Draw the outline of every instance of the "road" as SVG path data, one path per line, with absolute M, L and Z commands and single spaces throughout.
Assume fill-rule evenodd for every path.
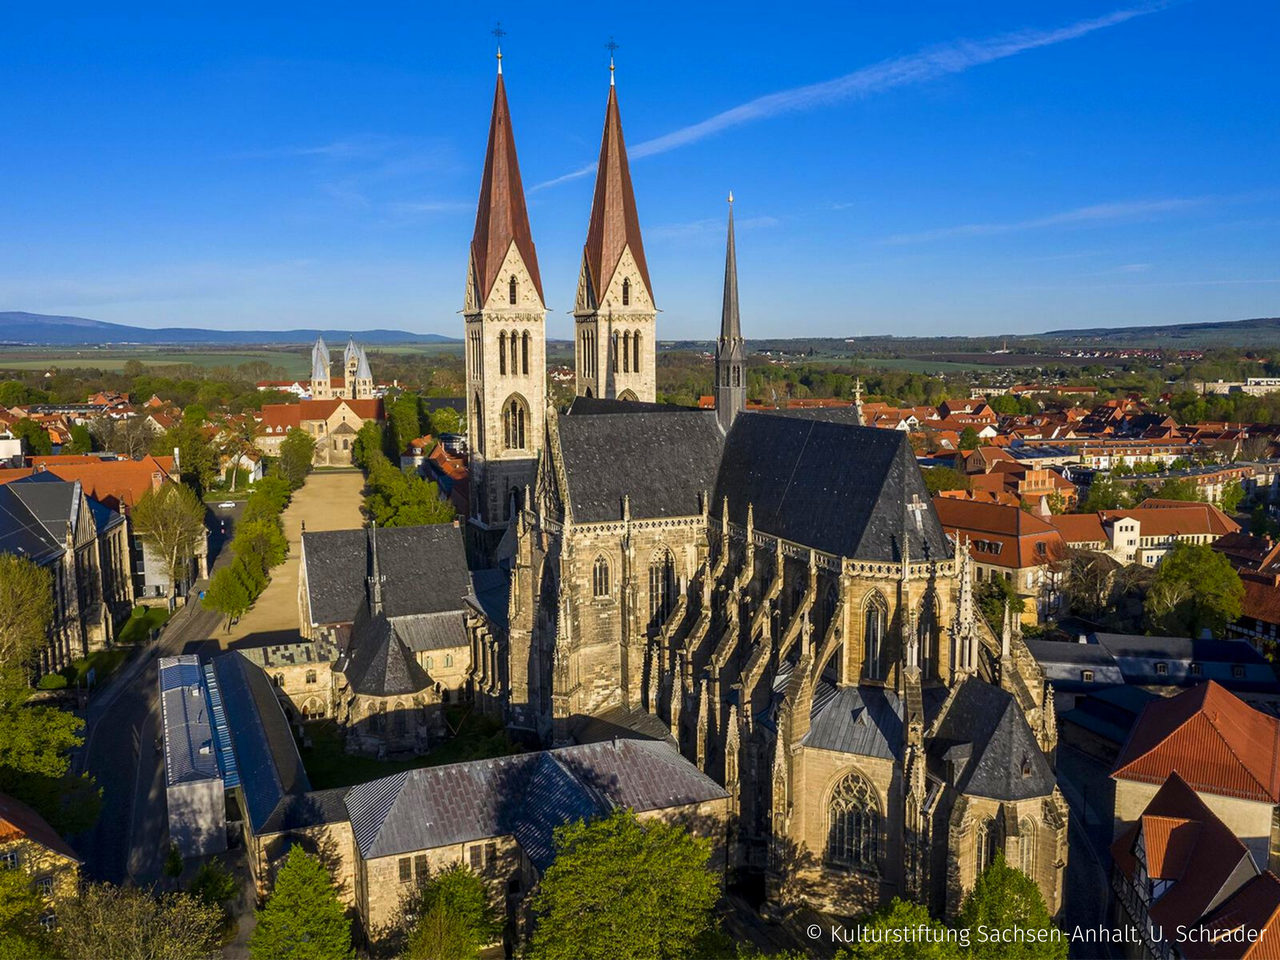
M 120 883 L 129 877 L 142 886 L 159 878 L 168 841 L 163 762 L 153 746 L 158 733 L 157 657 L 188 653 L 216 653 L 218 644 L 210 639 L 218 631 L 220 616 L 193 601 L 176 612 L 163 631 L 154 652 L 140 651 L 146 662 L 135 659 L 123 666 L 117 680 L 93 699 L 88 707 L 88 732 L 77 767 L 93 774 L 103 792 L 103 811 L 93 830 L 73 839 L 73 846 L 85 861 L 84 873 L 91 879 Z M 220 549 L 230 536 L 241 507 L 228 510 L 213 508 L 216 519 L 210 539 L 210 554 L 216 556 L 213 570 L 230 561 L 230 552 Z M 201 581 L 193 593 L 206 586 Z

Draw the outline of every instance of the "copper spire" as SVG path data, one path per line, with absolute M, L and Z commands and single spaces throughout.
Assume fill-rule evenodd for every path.
M 621 124 L 616 88 L 611 81 L 591 215 L 584 251 L 585 263 L 590 275 L 593 295 L 598 299 L 602 294 L 603 287 L 612 277 L 624 249 L 629 246 L 645 287 L 652 298 L 653 291 L 647 268 Z
M 514 241 L 540 299 L 545 303 L 536 253 L 529 224 L 500 59 L 485 163 L 471 250 L 475 275 L 480 286 L 476 299 L 483 303 L 492 290 L 510 245 Z

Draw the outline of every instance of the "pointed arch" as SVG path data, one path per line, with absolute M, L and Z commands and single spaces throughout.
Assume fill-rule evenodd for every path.
M 612 357 L 611 364 L 613 373 L 619 373 L 619 362 L 620 336 L 618 332 L 612 333 Z
M 503 441 L 505 449 L 514 450 L 526 450 L 527 430 L 529 416 L 528 405 L 524 398 L 518 394 L 512 394 L 503 404 Z
M 638 399 L 635 393 L 632 390 L 628 389 L 618 395 L 617 399 L 624 401 L 635 401 Z
M 499 335 L 499 375 L 507 375 L 507 333 L 503 330 Z
M 1024 817 L 1019 822 L 1019 869 L 1027 876 L 1034 879 L 1035 873 L 1037 826 L 1036 821 L 1030 817 Z
M 885 649 L 887 636 L 889 607 L 887 601 L 879 591 L 873 589 L 863 601 L 863 672 L 866 679 L 881 680 L 886 676 L 886 656 Z
M 834 784 L 826 803 L 827 817 L 827 838 L 825 858 L 830 864 L 864 872 L 877 873 L 881 838 L 881 812 L 879 800 L 870 781 L 857 770 L 850 770 Z
M 594 562 L 593 569 L 593 597 L 602 598 L 609 596 L 611 588 L 610 581 L 610 569 L 608 559 L 603 555 L 598 555 Z
M 994 862 L 996 855 L 1000 848 L 1000 834 L 998 822 L 994 817 L 988 817 L 979 821 L 975 828 L 974 857 L 974 878 L 978 877 Z
M 641 371 L 641 334 L 638 330 L 633 332 L 632 345 L 633 343 L 633 372 L 638 373 Z
M 513 330 L 510 336 L 510 370 L 513 375 L 519 375 L 519 370 L 518 356 L 519 348 L 519 335 Z
M 516 275 L 512 274 L 509 278 L 508 289 L 508 301 L 510 305 L 516 305 L 518 301 L 518 284 Z
M 524 331 L 521 337 L 522 363 L 521 373 L 527 376 L 529 373 L 530 335 L 528 331 Z
M 649 623 L 652 628 L 660 628 L 674 606 L 676 589 L 675 574 L 675 560 L 669 548 L 660 544 L 655 550 L 651 558 L 648 571 L 649 585 Z
M 631 290 L 629 278 L 624 278 L 621 289 L 622 306 L 630 305 L 630 292 Z
M 936 597 L 931 593 L 922 598 L 917 617 L 917 631 L 919 655 L 919 664 L 922 678 L 926 680 L 937 679 L 939 667 L 939 621 Z
M 631 354 L 631 331 L 624 331 L 622 335 L 622 364 L 623 368 L 622 372 L 626 373 L 630 372 Z
M 473 401 L 473 417 L 475 425 L 474 449 L 482 452 L 484 448 L 484 412 L 480 394 L 478 391 L 474 394 Z

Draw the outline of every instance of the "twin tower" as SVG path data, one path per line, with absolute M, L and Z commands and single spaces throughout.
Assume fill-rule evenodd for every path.
M 483 529 L 500 530 L 508 525 L 527 485 L 531 487 L 543 442 L 546 410 L 545 298 L 526 207 L 499 53 L 497 81 L 465 294 L 466 379 L 471 460 L 471 522 Z M 629 169 L 611 63 L 611 77 L 593 200 L 574 307 L 576 392 L 578 396 L 625 401 L 655 402 L 656 312 Z M 738 319 L 732 217 L 730 213 L 724 313 L 717 355 L 717 403 L 725 427 L 745 402 L 745 359 Z

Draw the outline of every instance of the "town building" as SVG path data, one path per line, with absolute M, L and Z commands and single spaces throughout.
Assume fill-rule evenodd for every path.
M 214 703 L 220 699 L 213 676 L 206 678 L 198 656 L 190 655 L 160 658 L 158 670 L 158 680 L 166 780 L 166 803 L 170 841 L 176 845 L 184 858 L 202 857 L 225 852 L 228 844 L 225 808 L 226 777 L 215 748 Z
M 1240 532 L 1226 535 L 1215 541 L 1214 549 L 1226 556 L 1239 575 L 1245 589 L 1241 616 L 1227 627 L 1227 635 L 1246 640 L 1263 653 L 1273 655 L 1280 638 L 1280 543 L 1268 537 L 1250 535 Z
M 367 421 L 384 422 L 383 400 L 367 398 L 357 399 L 335 398 L 306 400 L 285 404 L 264 404 L 260 413 L 260 432 L 256 440 L 257 445 L 267 456 L 279 456 L 281 445 L 291 429 L 300 429 L 315 439 L 313 464 L 317 466 L 345 466 L 351 464 L 356 434 Z
M 354 342 L 354 338 L 350 338 L 343 352 L 343 376 L 331 377 L 332 362 L 329 350 L 322 337 L 318 337 L 312 349 L 312 368 L 310 384 L 310 398 L 317 401 L 343 399 L 360 401 L 374 399 L 374 386 L 373 377 L 365 350 Z
M 1147 499 L 1135 509 L 1098 511 L 1094 513 L 1053 515 L 1045 519 L 1060 532 L 1065 543 L 1071 548 L 1105 553 L 1120 563 L 1154 566 L 1178 543 L 1201 545 L 1213 544 L 1220 537 L 1240 531 L 1239 525 L 1211 504 L 1196 502 Z
M 29 876 L 36 891 L 44 901 L 45 908 L 39 919 L 44 929 L 53 930 L 57 928 L 57 911 L 60 905 L 76 897 L 79 890 L 79 873 L 82 862 L 75 852 L 37 812 L 14 798 L 0 793 L 0 869 L 22 871 Z
M 0 552 L 24 558 L 51 572 L 53 613 L 48 645 L 40 652 L 36 668 L 40 674 L 54 672 L 110 644 L 118 624 L 129 614 L 134 600 L 125 517 L 85 493 L 81 483 L 58 480 L 52 473 L 42 472 L 0 486 Z

